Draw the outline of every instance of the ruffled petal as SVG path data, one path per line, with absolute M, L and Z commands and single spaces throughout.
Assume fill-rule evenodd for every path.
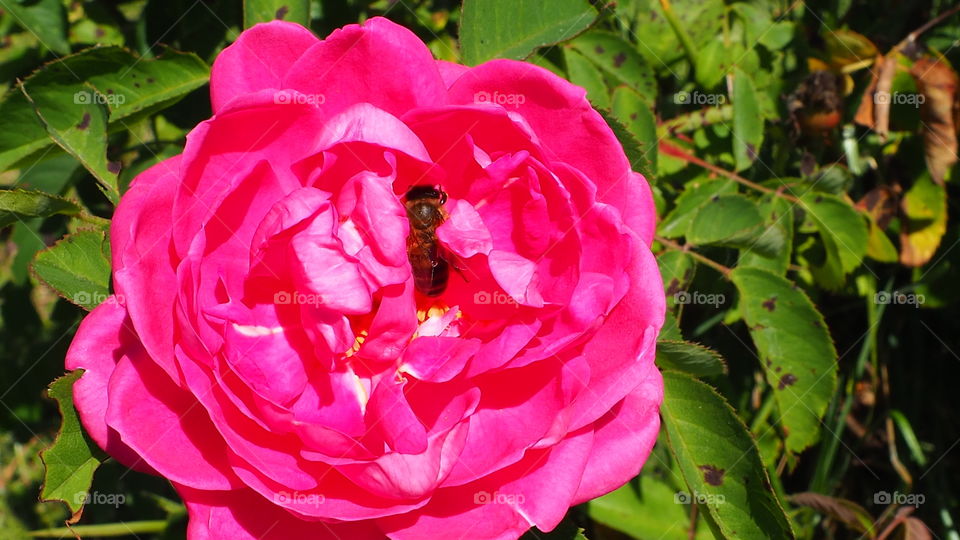
M 493 60 L 462 73 L 450 89 L 450 102 L 462 104 L 473 104 L 478 93 L 518 96 L 502 107 L 527 121 L 542 143 L 549 160 L 567 163 L 580 170 L 597 184 L 599 201 L 616 206 L 623 213 L 626 224 L 646 239 L 651 228 L 652 210 L 646 203 L 653 200 L 643 177 L 633 173 L 621 145 L 607 124 L 586 99 L 585 90 L 540 67 L 524 62 L 509 60 Z

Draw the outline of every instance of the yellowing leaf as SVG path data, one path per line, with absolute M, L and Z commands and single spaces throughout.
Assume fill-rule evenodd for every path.
M 921 175 L 904 196 L 900 206 L 904 216 L 900 236 L 901 242 L 900 263 L 907 266 L 921 266 L 930 260 L 936 251 L 946 230 L 947 216 L 946 190 L 944 186 L 934 183 L 928 174 Z

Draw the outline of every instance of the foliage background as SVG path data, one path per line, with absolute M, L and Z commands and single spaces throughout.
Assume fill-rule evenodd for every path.
M 726 1 L 722 0 L 514 1 L 444 0 L 316 0 L 292 4 L 286 18 L 302 18 L 320 37 L 345 24 L 382 14 L 416 31 L 438 58 L 475 63 L 497 56 L 527 59 L 585 86 L 654 188 L 661 218 L 657 244 L 671 315 L 657 359 L 669 371 L 662 438 L 640 477 L 611 495 L 573 509 L 557 537 L 570 538 L 580 527 L 588 538 L 798 537 L 803 538 L 958 538 L 957 381 L 960 374 L 957 264 L 956 149 L 960 16 L 950 0 Z M 62 375 L 65 350 L 84 312 L 110 290 L 104 230 L 115 200 L 138 171 L 181 150 L 187 131 L 210 114 L 206 68 L 245 25 L 242 2 L 221 0 L 0 0 L 0 82 L 6 91 L 0 112 L 0 538 L 72 535 L 62 528 L 74 507 L 37 501 L 45 470 L 37 453 L 51 444 L 61 424 L 56 402 L 41 397 L 52 380 Z M 167 483 L 105 461 L 92 479 L 91 498 L 75 528 L 87 538 L 134 534 L 139 537 L 180 538 L 184 533 L 184 509 Z M 150 69 L 160 88 L 128 90 L 138 103 L 76 103 L 76 91 L 99 92 L 138 69 Z M 120 45 L 136 56 L 94 50 L 92 66 L 66 63 L 81 74 L 73 79 L 57 73 L 58 60 L 95 45 Z M 278 3 L 253 1 L 247 5 L 269 19 Z M 728 482 L 716 487 L 704 462 L 727 474 Z M 715 387 L 732 409 L 692 377 Z M 74 240 L 46 249 L 69 233 Z

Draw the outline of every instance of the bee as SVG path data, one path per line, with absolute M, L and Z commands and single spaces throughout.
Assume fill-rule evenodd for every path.
M 430 186 L 419 185 L 410 187 L 405 196 L 405 206 L 411 229 L 407 241 L 407 253 L 413 272 L 415 289 L 428 296 L 438 296 L 446 289 L 449 277 L 448 253 L 438 242 L 436 230 L 446 219 L 446 214 L 442 208 L 447 199 L 447 194 L 441 189 Z

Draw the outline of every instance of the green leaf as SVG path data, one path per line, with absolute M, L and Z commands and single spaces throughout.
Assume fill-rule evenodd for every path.
M 133 119 L 162 109 L 174 103 L 191 91 L 205 84 L 209 77 L 209 67 L 196 55 L 168 50 L 155 59 L 142 59 L 123 49 L 111 46 L 90 48 L 46 65 L 25 80 L 24 85 L 30 95 L 51 93 L 54 100 L 51 120 L 59 121 L 65 115 L 83 120 L 82 109 L 89 105 L 106 106 L 109 110 L 110 129 L 125 128 Z M 47 153 L 45 148 L 53 142 L 42 124 L 38 122 L 32 106 L 18 89 L 7 93 L 0 105 L 0 116 L 11 125 L 17 125 L 17 130 L 0 130 L 0 169 L 13 168 Z
M 866 252 L 868 241 L 868 231 L 864 216 L 845 201 L 835 196 L 823 193 L 807 192 L 800 197 L 800 203 L 819 232 L 826 255 L 825 263 L 821 266 L 812 267 L 811 271 L 821 284 L 828 288 L 836 289 L 842 287 L 845 275 L 859 266 Z
M 572 38 L 589 27 L 597 17 L 598 13 L 587 0 L 555 0 L 548 6 L 540 2 L 525 0 L 465 0 L 463 4 L 460 30 L 461 48 L 465 64 L 476 65 L 494 58 L 524 59 L 539 47 L 551 45 Z
M 723 78 L 727 71 L 731 66 L 725 62 L 731 61 L 729 48 L 724 43 L 722 39 L 717 39 L 709 43 L 698 51 L 696 59 L 695 76 L 698 84 L 707 89 L 715 87 Z
M 655 538 L 659 540 L 688 540 L 691 522 L 686 501 L 688 493 L 677 490 L 648 473 L 646 467 L 643 473 L 635 480 L 610 493 L 589 502 L 587 508 L 589 516 L 595 521 L 636 538 L 641 539 Z M 713 538 L 707 527 L 703 526 L 698 529 L 695 539 L 706 540 Z
M 744 36 L 744 40 L 747 45 L 751 47 L 761 39 L 768 32 L 772 30 L 773 22 L 770 11 L 746 2 L 737 2 L 730 5 L 732 11 L 737 14 L 745 29 Z
M 665 216 L 658 226 L 659 235 L 669 238 L 676 238 L 684 235 L 687 231 L 698 210 L 715 196 L 730 193 L 736 193 L 737 187 L 731 180 L 699 180 L 688 182 L 685 186 L 684 190 L 676 199 L 674 208 Z
M 35 275 L 65 299 L 90 311 L 109 297 L 110 274 L 111 270 L 108 241 L 103 231 L 86 230 L 69 235 L 51 247 L 38 253 L 32 265 L 32 269 Z
M 716 538 L 793 538 L 793 532 L 779 502 L 771 487 L 754 440 L 741 420 L 723 398 L 711 387 L 682 373 L 667 371 L 664 375 L 665 397 L 661 412 L 667 440 L 690 491 L 685 498 L 696 503 Z
M 5 10 L 9 10 L 15 20 L 26 30 L 36 36 L 42 45 L 59 55 L 69 54 L 70 50 L 70 45 L 67 39 L 67 17 L 62 0 L 13 0 L 2 3 Z
M 597 108 L 610 109 L 610 98 L 608 89 L 599 68 L 581 54 L 570 48 L 564 47 L 563 54 L 567 70 L 567 78 L 573 83 L 587 90 L 587 98 Z
M 624 150 L 626 156 L 631 165 L 632 169 L 642 174 L 647 177 L 652 177 L 652 172 L 650 166 L 642 149 L 641 144 L 627 128 L 608 111 L 601 109 L 596 110 L 606 122 L 617 138 Z
M 109 112 L 105 104 L 99 103 L 94 99 L 85 101 L 77 99 L 78 94 L 72 85 L 66 86 L 48 84 L 42 85 L 32 82 L 29 91 L 26 85 L 22 85 L 21 89 L 41 122 L 54 142 L 79 161 L 99 182 L 107 196 L 116 204 L 119 200 L 119 190 L 117 176 L 120 168 L 110 166 L 107 156 L 107 121 Z M 98 95 L 89 85 L 83 85 L 88 96 Z
M 13 165 L 32 155 L 45 155 L 44 148 L 50 146 L 53 142 L 43 125 L 39 122 L 33 108 L 27 100 L 23 93 L 16 89 L 7 93 L 0 103 L 0 118 L 4 119 L 4 125 L 16 125 L 18 129 L 0 129 L 0 170 L 15 168 Z
M 16 189 L 14 190 L 0 190 L 0 228 L 34 217 L 46 217 L 57 214 L 75 215 L 81 211 L 80 207 L 74 203 L 53 195 L 41 192 Z
M 795 538 L 789 522 L 772 489 L 757 448 L 746 427 L 726 401 L 709 386 L 684 374 L 668 371 L 664 375 L 664 398 L 661 414 L 671 449 L 676 458 L 683 476 L 691 491 L 690 495 L 707 514 L 724 538 Z
M 282 20 L 297 23 L 305 27 L 310 27 L 310 0 L 243 0 L 244 11 L 243 15 L 245 28 L 249 28 L 255 24 L 275 20 Z
M 737 172 L 743 170 L 751 166 L 758 156 L 763 139 L 763 121 L 754 84 L 747 73 L 737 67 L 734 71 L 733 94 L 733 149 Z
M 756 204 L 746 197 L 738 194 L 725 194 L 713 197 L 701 207 L 692 220 L 686 235 L 687 241 L 695 245 L 713 244 L 734 245 L 745 242 L 759 235 L 762 231 L 762 218 Z
M 922 467 L 926 465 L 927 460 L 920 442 L 917 437 L 910 422 L 904 414 L 898 410 L 892 409 L 889 413 L 900 433 L 903 441 L 910 450 L 911 456 L 916 463 Z
M 819 436 L 820 419 L 825 411 L 836 386 L 837 353 L 822 317 L 804 292 L 784 278 L 758 268 L 738 267 L 729 274 L 740 295 L 739 307 L 758 352 L 758 356 L 779 408 L 781 423 L 786 433 L 786 448 L 792 452 L 799 452 L 816 442 Z
M 656 355 L 656 363 L 661 369 L 680 371 L 698 377 L 706 377 L 720 375 L 727 373 L 727 367 L 722 357 L 714 350 L 695 343 L 680 341 L 662 340 L 657 342 Z
M 761 235 L 756 238 L 755 243 L 742 250 L 738 266 L 762 268 L 781 276 L 785 275 L 790 263 L 792 250 L 793 226 L 793 215 L 791 203 L 781 197 L 773 195 L 767 195 L 759 202 L 758 207 L 764 220 L 764 229 Z
M 676 70 L 676 61 L 684 57 L 684 49 L 677 36 L 668 21 L 659 1 L 651 0 L 641 8 L 643 14 L 637 18 L 637 25 L 633 32 L 639 43 L 636 49 L 659 71 L 668 74 Z M 671 0 L 672 10 L 679 24 L 690 38 L 696 48 L 701 48 L 716 40 L 722 33 L 726 7 L 723 0 Z
M 657 85 L 654 71 L 631 43 L 614 34 L 601 31 L 593 30 L 582 35 L 570 42 L 570 46 L 577 50 L 601 68 L 610 78 L 635 90 L 646 102 L 651 104 L 655 102 L 657 95 Z
M 677 304 L 677 296 L 687 289 L 695 273 L 695 264 L 693 259 L 688 253 L 677 250 L 669 250 L 658 256 L 657 260 L 664 286 L 668 306 L 673 306 Z
M 658 139 L 656 127 L 656 118 L 652 108 L 639 93 L 627 86 L 622 85 L 614 89 L 612 100 L 612 113 L 628 130 L 637 140 L 648 170 L 641 172 L 650 179 L 656 177 L 658 149 Z
M 62 416 L 61 428 L 52 446 L 42 451 L 40 455 L 45 467 L 44 483 L 41 491 L 41 501 L 63 501 L 69 508 L 73 516 L 67 523 L 74 523 L 80 516 L 85 496 L 91 484 L 94 472 L 106 456 L 86 434 L 83 430 L 73 404 L 72 386 L 83 374 L 83 370 L 76 370 L 53 381 L 48 390 L 48 396 L 56 400 Z
M 869 224 L 868 241 L 865 255 L 880 262 L 893 263 L 897 262 L 899 255 L 896 247 L 884 231 L 876 223 L 873 219 L 868 217 Z

